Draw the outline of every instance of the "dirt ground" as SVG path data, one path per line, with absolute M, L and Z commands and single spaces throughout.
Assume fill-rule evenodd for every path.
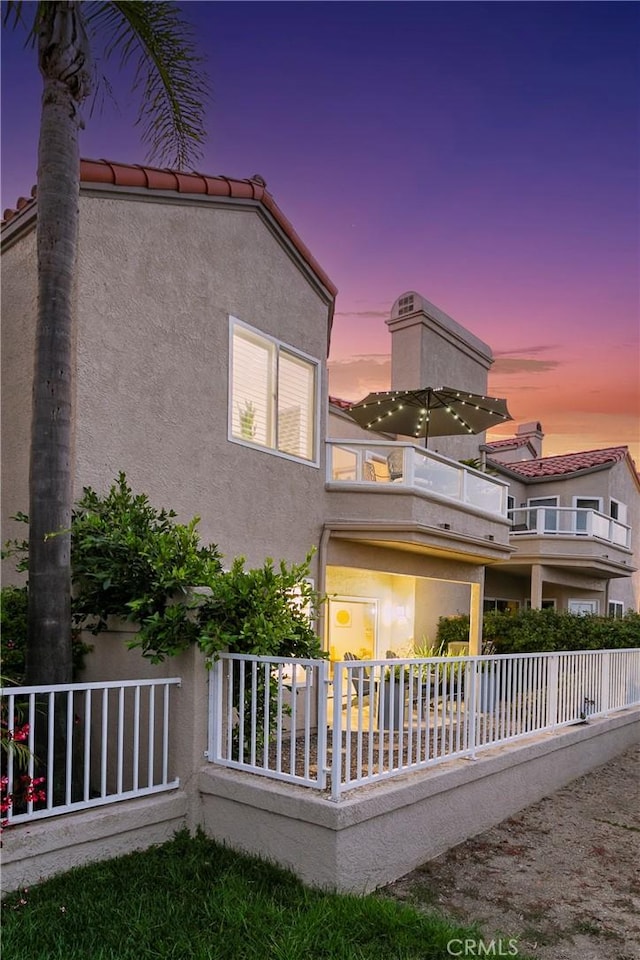
M 542 960 L 640 960 L 640 745 L 489 830 L 455 848 L 387 887 L 383 893 L 472 923 L 477 922 L 484 939 L 518 937 L 518 954 Z

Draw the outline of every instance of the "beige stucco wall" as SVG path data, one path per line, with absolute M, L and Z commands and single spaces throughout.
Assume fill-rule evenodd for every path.
M 2 252 L 2 304 L 3 312 L 1 330 L 1 458 L 2 480 L 0 487 L 1 509 L 1 540 L 26 537 L 27 527 L 8 519 L 19 511 L 28 512 L 29 441 L 31 414 L 31 391 L 37 297 L 36 275 L 33 266 L 35 262 L 35 231 L 26 232 L 21 242 Z M 8 560 L 2 564 L 2 579 L 5 584 L 19 582 L 23 579 L 15 573 L 15 562 Z
M 299 562 L 318 541 L 324 515 L 326 375 L 329 300 L 274 225 L 253 206 L 155 199 L 109 194 L 81 196 L 76 302 L 76 362 L 74 440 L 74 498 L 87 484 L 103 492 L 123 469 L 134 491 L 148 493 L 154 505 L 174 508 L 183 522 L 198 514 L 202 540 L 217 543 L 228 565 L 241 553 L 252 566 L 271 556 Z M 319 360 L 318 464 L 297 462 L 228 440 L 229 314 Z M 6 523 L 8 515 L 28 508 L 28 460 L 33 349 L 36 316 L 35 233 L 7 242 L 3 253 L 2 484 L 3 539 L 24 534 L 24 528 Z
M 199 514 L 203 540 L 217 542 L 229 565 L 234 555 L 245 554 L 250 564 L 260 563 L 266 555 L 298 561 L 317 542 L 323 513 L 324 451 L 320 445 L 320 466 L 302 464 L 227 440 L 230 314 L 319 359 L 325 398 L 324 369 L 327 341 L 327 306 L 254 208 L 228 209 L 209 204 L 188 204 L 86 197 L 82 198 L 78 295 L 78 383 L 77 390 L 76 493 L 85 483 L 103 489 L 121 468 L 135 489 L 147 491 L 154 503 L 173 507 L 183 520 Z

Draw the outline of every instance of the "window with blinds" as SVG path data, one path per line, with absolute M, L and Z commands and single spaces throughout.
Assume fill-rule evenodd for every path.
M 297 458 L 312 461 L 316 459 L 316 435 L 318 362 L 235 320 L 231 319 L 231 342 L 230 429 L 231 437 Z

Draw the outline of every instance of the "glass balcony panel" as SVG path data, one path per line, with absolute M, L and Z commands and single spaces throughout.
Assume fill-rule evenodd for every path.
M 474 506 L 490 512 L 503 513 L 504 492 L 502 488 L 485 476 L 467 471 L 466 475 L 465 496 L 466 501 Z
M 338 482 L 346 482 L 358 480 L 358 454 L 353 450 L 345 447 L 334 445 L 332 449 L 331 474 L 331 480 Z
M 430 492 L 456 499 L 461 499 L 462 487 L 461 481 L 463 472 L 461 468 L 431 458 L 414 450 L 414 478 L 416 485 L 427 488 Z

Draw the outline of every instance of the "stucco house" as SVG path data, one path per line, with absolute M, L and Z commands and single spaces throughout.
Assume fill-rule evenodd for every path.
M 329 596 L 323 629 L 331 655 L 383 656 L 433 642 L 440 615 L 471 614 L 471 652 L 479 650 L 483 608 L 494 602 L 597 604 L 600 611 L 638 606 L 630 527 L 638 523 L 638 477 L 622 447 L 601 461 L 568 459 L 551 475 L 540 456 L 540 431 L 488 445 L 484 436 L 434 438 L 426 449 L 407 439 L 364 431 L 350 419 L 342 402 L 327 397 L 327 361 L 336 288 L 273 200 L 261 177 L 238 180 L 85 159 L 81 165 L 78 267 L 74 306 L 75 334 L 74 496 L 87 484 L 104 491 L 122 469 L 133 487 L 185 518 L 200 515 L 202 539 L 216 543 L 229 563 L 237 554 L 258 565 L 268 556 L 298 562 L 315 546 L 313 578 Z M 2 229 L 3 283 L 2 368 L 2 536 L 18 533 L 8 517 L 27 508 L 29 433 L 36 301 L 35 230 L 37 199 L 31 196 L 6 213 Z M 387 321 L 391 338 L 392 388 L 444 383 L 486 393 L 492 349 L 414 290 L 398 296 Z M 459 461 L 477 456 L 485 452 L 490 471 L 473 470 Z M 547 528 L 529 528 L 542 496 Z M 566 508 L 575 522 L 568 533 L 560 523 Z M 601 531 L 603 509 L 611 519 L 609 532 Z M 559 530 L 547 529 L 553 515 Z
M 487 443 L 482 447 L 489 468 L 509 482 L 509 515 L 511 523 L 511 543 L 516 549 L 509 561 L 497 564 L 488 571 L 485 583 L 485 609 L 515 609 L 549 607 L 570 612 L 622 616 L 626 610 L 639 610 L 640 590 L 637 548 L 633 538 L 640 522 L 640 478 L 627 448 L 623 446 L 546 457 L 542 456 L 542 432 L 540 423 L 520 425 L 516 437 Z
M 428 445 L 360 428 L 348 414 L 348 404 L 327 396 L 327 362 L 336 289 L 258 177 L 238 180 L 99 161 L 81 161 L 79 251 L 74 300 L 75 403 L 72 471 L 75 497 L 87 484 L 103 492 L 123 470 L 133 488 L 187 520 L 198 514 L 203 540 L 216 543 L 229 564 L 239 554 L 256 566 L 268 556 L 298 562 L 315 546 L 312 577 L 328 599 L 320 629 L 333 662 L 260 663 L 266 677 L 278 674 L 276 737 L 256 760 L 257 726 L 249 724 L 252 744 L 246 764 L 224 753 L 244 713 L 234 717 L 231 677 L 237 660 L 243 677 L 258 669 L 256 659 L 223 653 L 208 672 L 202 653 L 194 648 L 155 666 L 122 645 L 133 625 L 121 624 L 94 646 L 79 687 L 66 702 L 68 759 L 80 743 L 76 722 L 84 709 L 83 799 L 29 816 L 5 845 L 3 868 L 15 889 L 74 864 L 162 842 L 185 825 L 284 864 L 315 885 L 361 892 L 388 882 L 623 750 L 637 734 L 637 651 L 615 651 L 623 670 L 598 665 L 600 725 L 563 730 L 561 740 L 539 736 L 508 753 L 503 744 L 577 720 L 569 683 L 558 692 L 558 681 L 577 672 L 556 653 L 488 685 L 510 658 L 466 659 L 465 684 L 436 684 L 436 675 L 399 664 L 398 687 L 384 663 L 368 674 L 368 705 L 363 670 L 347 657 L 410 656 L 414 644 L 433 643 L 440 615 L 470 614 L 470 653 L 480 653 L 483 608 L 501 603 L 608 611 L 639 606 L 634 534 L 640 524 L 638 476 L 625 448 L 542 459 L 540 426 L 524 425 L 513 440 L 487 443 L 486 435 L 432 438 Z M 27 508 L 29 440 L 37 298 L 35 239 L 37 200 L 33 195 L 5 213 L 2 229 L 2 539 L 24 533 L 9 517 Z M 413 290 L 398 295 L 389 315 L 393 388 L 447 384 L 486 394 L 492 349 Z M 431 776 L 399 776 L 498 744 L 476 763 L 444 765 Z M 405 701 L 407 669 L 423 695 Z M 359 797 L 341 794 L 367 782 L 377 787 Z M 71 758 L 65 766 L 69 798 L 73 780 Z M 460 462 L 485 457 L 485 470 Z

